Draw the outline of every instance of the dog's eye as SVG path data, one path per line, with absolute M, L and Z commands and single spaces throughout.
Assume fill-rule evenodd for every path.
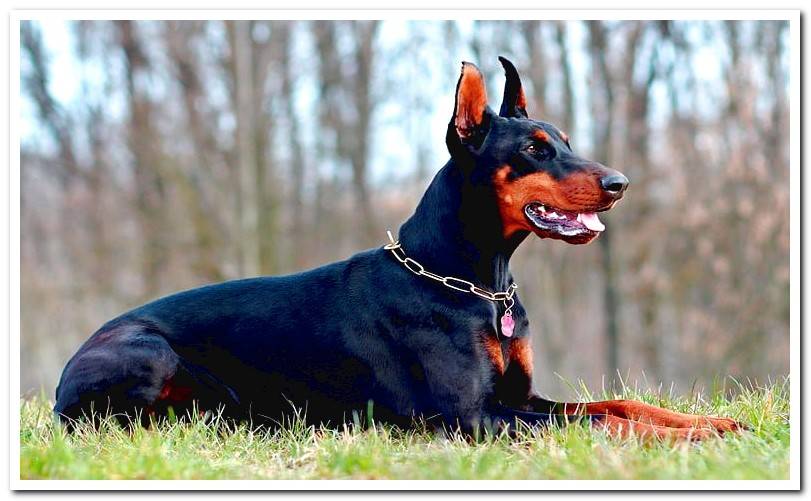
M 533 143 L 529 143 L 524 149 L 527 153 L 540 160 L 547 160 L 551 159 L 554 155 L 554 150 L 549 145 Z

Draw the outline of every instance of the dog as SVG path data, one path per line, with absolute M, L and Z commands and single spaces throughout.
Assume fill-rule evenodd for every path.
M 436 175 L 412 215 L 385 246 L 356 254 L 348 259 L 289 276 L 248 278 L 187 290 L 148 303 L 107 322 L 84 343 L 66 365 L 56 390 L 55 414 L 66 423 L 107 414 L 146 425 L 155 417 L 216 409 L 230 419 L 278 426 L 295 409 L 304 409 L 307 423 L 344 424 L 371 410 L 375 420 L 408 427 L 416 418 L 475 434 L 483 429 L 514 430 L 519 422 L 534 426 L 584 420 L 615 435 L 694 440 L 744 428 L 733 419 L 677 413 L 635 401 L 619 400 L 584 403 L 558 403 L 541 398 L 532 391 L 532 355 L 527 316 L 509 267 L 511 254 L 530 235 L 581 245 L 596 239 L 605 228 L 597 213 L 611 209 L 623 196 L 630 181 L 620 172 L 575 155 L 566 134 L 551 124 L 528 118 L 526 100 L 518 72 L 510 61 L 500 57 L 507 78 L 499 114 L 489 108 L 483 75 L 475 65 L 464 61 L 456 88 L 454 109 L 445 138 L 451 158 Z

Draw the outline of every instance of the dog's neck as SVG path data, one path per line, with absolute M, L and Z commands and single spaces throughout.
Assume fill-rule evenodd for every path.
M 505 240 L 495 198 L 487 183 L 477 186 L 468 179 L 457 164 L 452 159 L 436 175 L 413 214 L 399 229 L 399 239 L 406 254 L 421 263 L 427 270 L 440 275 L 465 279 L 495 291 L 504 291 L 510 284 L 509 260 L 516 248 L 526 236 L 526 232 Z

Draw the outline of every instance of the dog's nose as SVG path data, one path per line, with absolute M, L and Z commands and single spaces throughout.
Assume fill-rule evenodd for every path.
M 623 175 L 619 173 L 615 173 L 601 178 L 600 181 L 601 187 L 610 194 L 617 197 L 621 195 L 625 191 L 629 184 L 629 180 Z

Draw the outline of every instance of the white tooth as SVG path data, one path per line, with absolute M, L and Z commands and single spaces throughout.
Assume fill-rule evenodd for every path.
M 545 213 L 546 211 L 545 207 L 542 204 L 540 207 L 540 211 L 541 213 Z
M 554 219 L 558 219 L 558 214 L 554 212 L 552 212 L 548 214 L 548 217 Z
M 582 222 L 581 218 L 581 214 L 579 212 L 577 215 L 577 220 L 578 222 Z

